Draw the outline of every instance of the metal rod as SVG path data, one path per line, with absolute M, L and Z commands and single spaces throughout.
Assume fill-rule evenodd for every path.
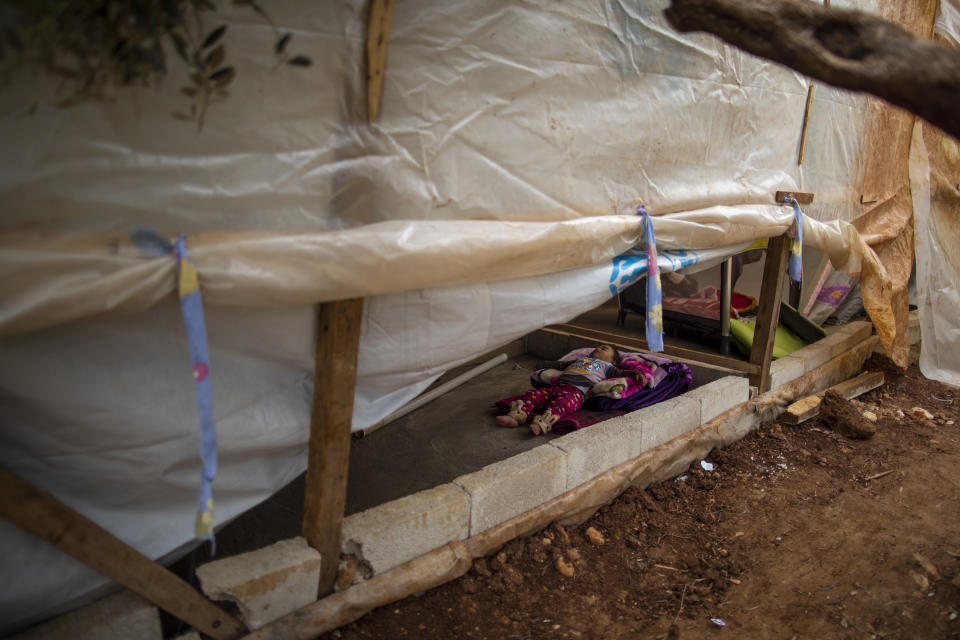
M 732 257 L 729 257 L 721 263 L 721 307 L 720 311 L 721 333 L 721 341 L 720 350 L 723 355 L 729 355 L 730 349 L 730 320 L 732 289 Z

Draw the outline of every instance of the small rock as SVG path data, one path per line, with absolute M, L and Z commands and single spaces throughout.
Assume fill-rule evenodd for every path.
M 579 561 L 581 558 L 580 552 L 576 549 L 571 549 L 567 551 L 568 558 L 569 556 L 570 561 L 575 562 Z
M 945 423 L 945 425 L 950 426 L 954 425 L 954 421 L 952 420 L 947 420 Z
M 496 559 L 501 565 L 505 565 L 507 562 L 507 556 L 506 552 L 501 551 L 496 557 Z
M 543 545 L 548 546 L 552 544 L 552 540 L 548 537 L 544 537 L 541 541 Z
M 898 409 L 897 409 L 895 413 L 896 416 L 901 419 L 905 417 L 905 413 L 902 410 Z
M 604 544 L 605 540 L 603 536 L 596 528 L 592 527 L 588 527 L 585 532 L 586 536 L 591 543 L 598 546 Z
M 921 407 L 914 407 L 911 409 L 911 413 L 915 418 L 922 419 L 931 420 L 934 416 L 930 412 L 925 409 Z
M 878 419 L 877 415 L 871 411 L 865 411 L 861 414 L 864 418 L 871 422 L 876 423 Z
M 565 577 L 570 578 L 574 576 L 575 572 L 574 567 L 561 556 L 556 558 L 555 566 L 559 573 Z

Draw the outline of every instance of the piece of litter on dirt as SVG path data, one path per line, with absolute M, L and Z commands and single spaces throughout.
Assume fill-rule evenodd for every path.
M 732 583 L 737 585 L 741 584 L 741 581 L 737 579 L 733 578 L 728 578 L 728 580 Z
M 714 464 L 705 460 L 701 460 L 700 462 L 700 466 L 706 471 L 710 472 L 714 470 L 715 466 Z
M 917 418 L 931 420 L 934 416 L 930 412 L 925 409 L 921 407 L 913 407 L 910 411 L 913 416 Z
M 719 618 L 711 618 L 710 620 L 715 626 L 720 627 L 725 627 L 726 623 L 723 619 Z
M 933 393 L 930 394 L 932 398 L 938 401 L 943 402 L 950 404 L 954 401 L 953 400 L 949 398 L 942 398 Z
M 950 610 L 948 614 L 948 619 L 952 621 L 957 619 L 958 615 L 957 611 L 951 610 Z
M 689 477 L 685 474 L 676 478 L 676 481 L 686 481 L 688 478 Z
M 954 422 L 953 420 L 947 420 L 944 425 L 951 426 L 955 423 Z

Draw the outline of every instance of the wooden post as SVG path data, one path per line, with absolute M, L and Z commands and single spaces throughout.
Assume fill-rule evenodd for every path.
M 770 239 L 765 260 L 754 335 L 750 355 L 750 362 L 760 367 L 760 373 L 750 375 L 750 384 L 757 387 L 762 394 L 770 389 L 770 367 L 781 301 L 784 276 L 790 252 L 791 239 L 789 231 L 783 235 Z
M 209 601 L 185 582 L 48 493 L 34 486 L 10 471 L 0 468 L 0 514 L 16 525 L 42 539 L 192 626 L 200 632 L 217 640 L 229 640 L 247 633 L 244 625 Z
M 313 402 L 302 530 L 304 538 L 321 554 L 319 598 L 332 591 L 338 568 L 346 493 L 353 404 L 356 382 L 357 355 L 362 321 L 363 299 L 358 298 L 321 304 L 319 311 Z
M 382 95 L 388 45 L 393 12 L 394 0 L 370 0 L 367 28 L 366 57 L 367 71 L 367 103 L 368 119 L 371 123 L 376 119 Z

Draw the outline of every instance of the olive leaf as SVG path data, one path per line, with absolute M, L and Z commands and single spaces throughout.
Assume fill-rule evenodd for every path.
M 235 76 L 235 70 L 231 67 L 225 67 L 216 71 L 208 77 L 217 88 L 222 87 L 232 82 Z
M 178 33 L 171 31 L 169 34 L 174 44 L 175 49 L 177 53 L 183 61 L 189 64 L 190 58 L 188 53 L 187 44 L 184 38 Z
M 215 48 L 212 52 L 208 54 L 204 61 L 204 68 L 218 68 L 222 63 L 225 56 L 225 50 L 222 44 Z
M 227 25 L 221 25 L 209 33 L 205 39 L 202 44 L 202 48 L 206 49 L 210 47 L 216 43 L 222 36 L 227 29 Z
M 297 55 L 289 60 L 287 64 L 297 66 L 307 67 L 311 65 L 312 61 L 309 57 L 301 55 Z
M 285 33 L 277 42 L 275 46 L 275 52 L 280 55 L 284 50 L 290 40 L 292 36 L 292 33 Z

